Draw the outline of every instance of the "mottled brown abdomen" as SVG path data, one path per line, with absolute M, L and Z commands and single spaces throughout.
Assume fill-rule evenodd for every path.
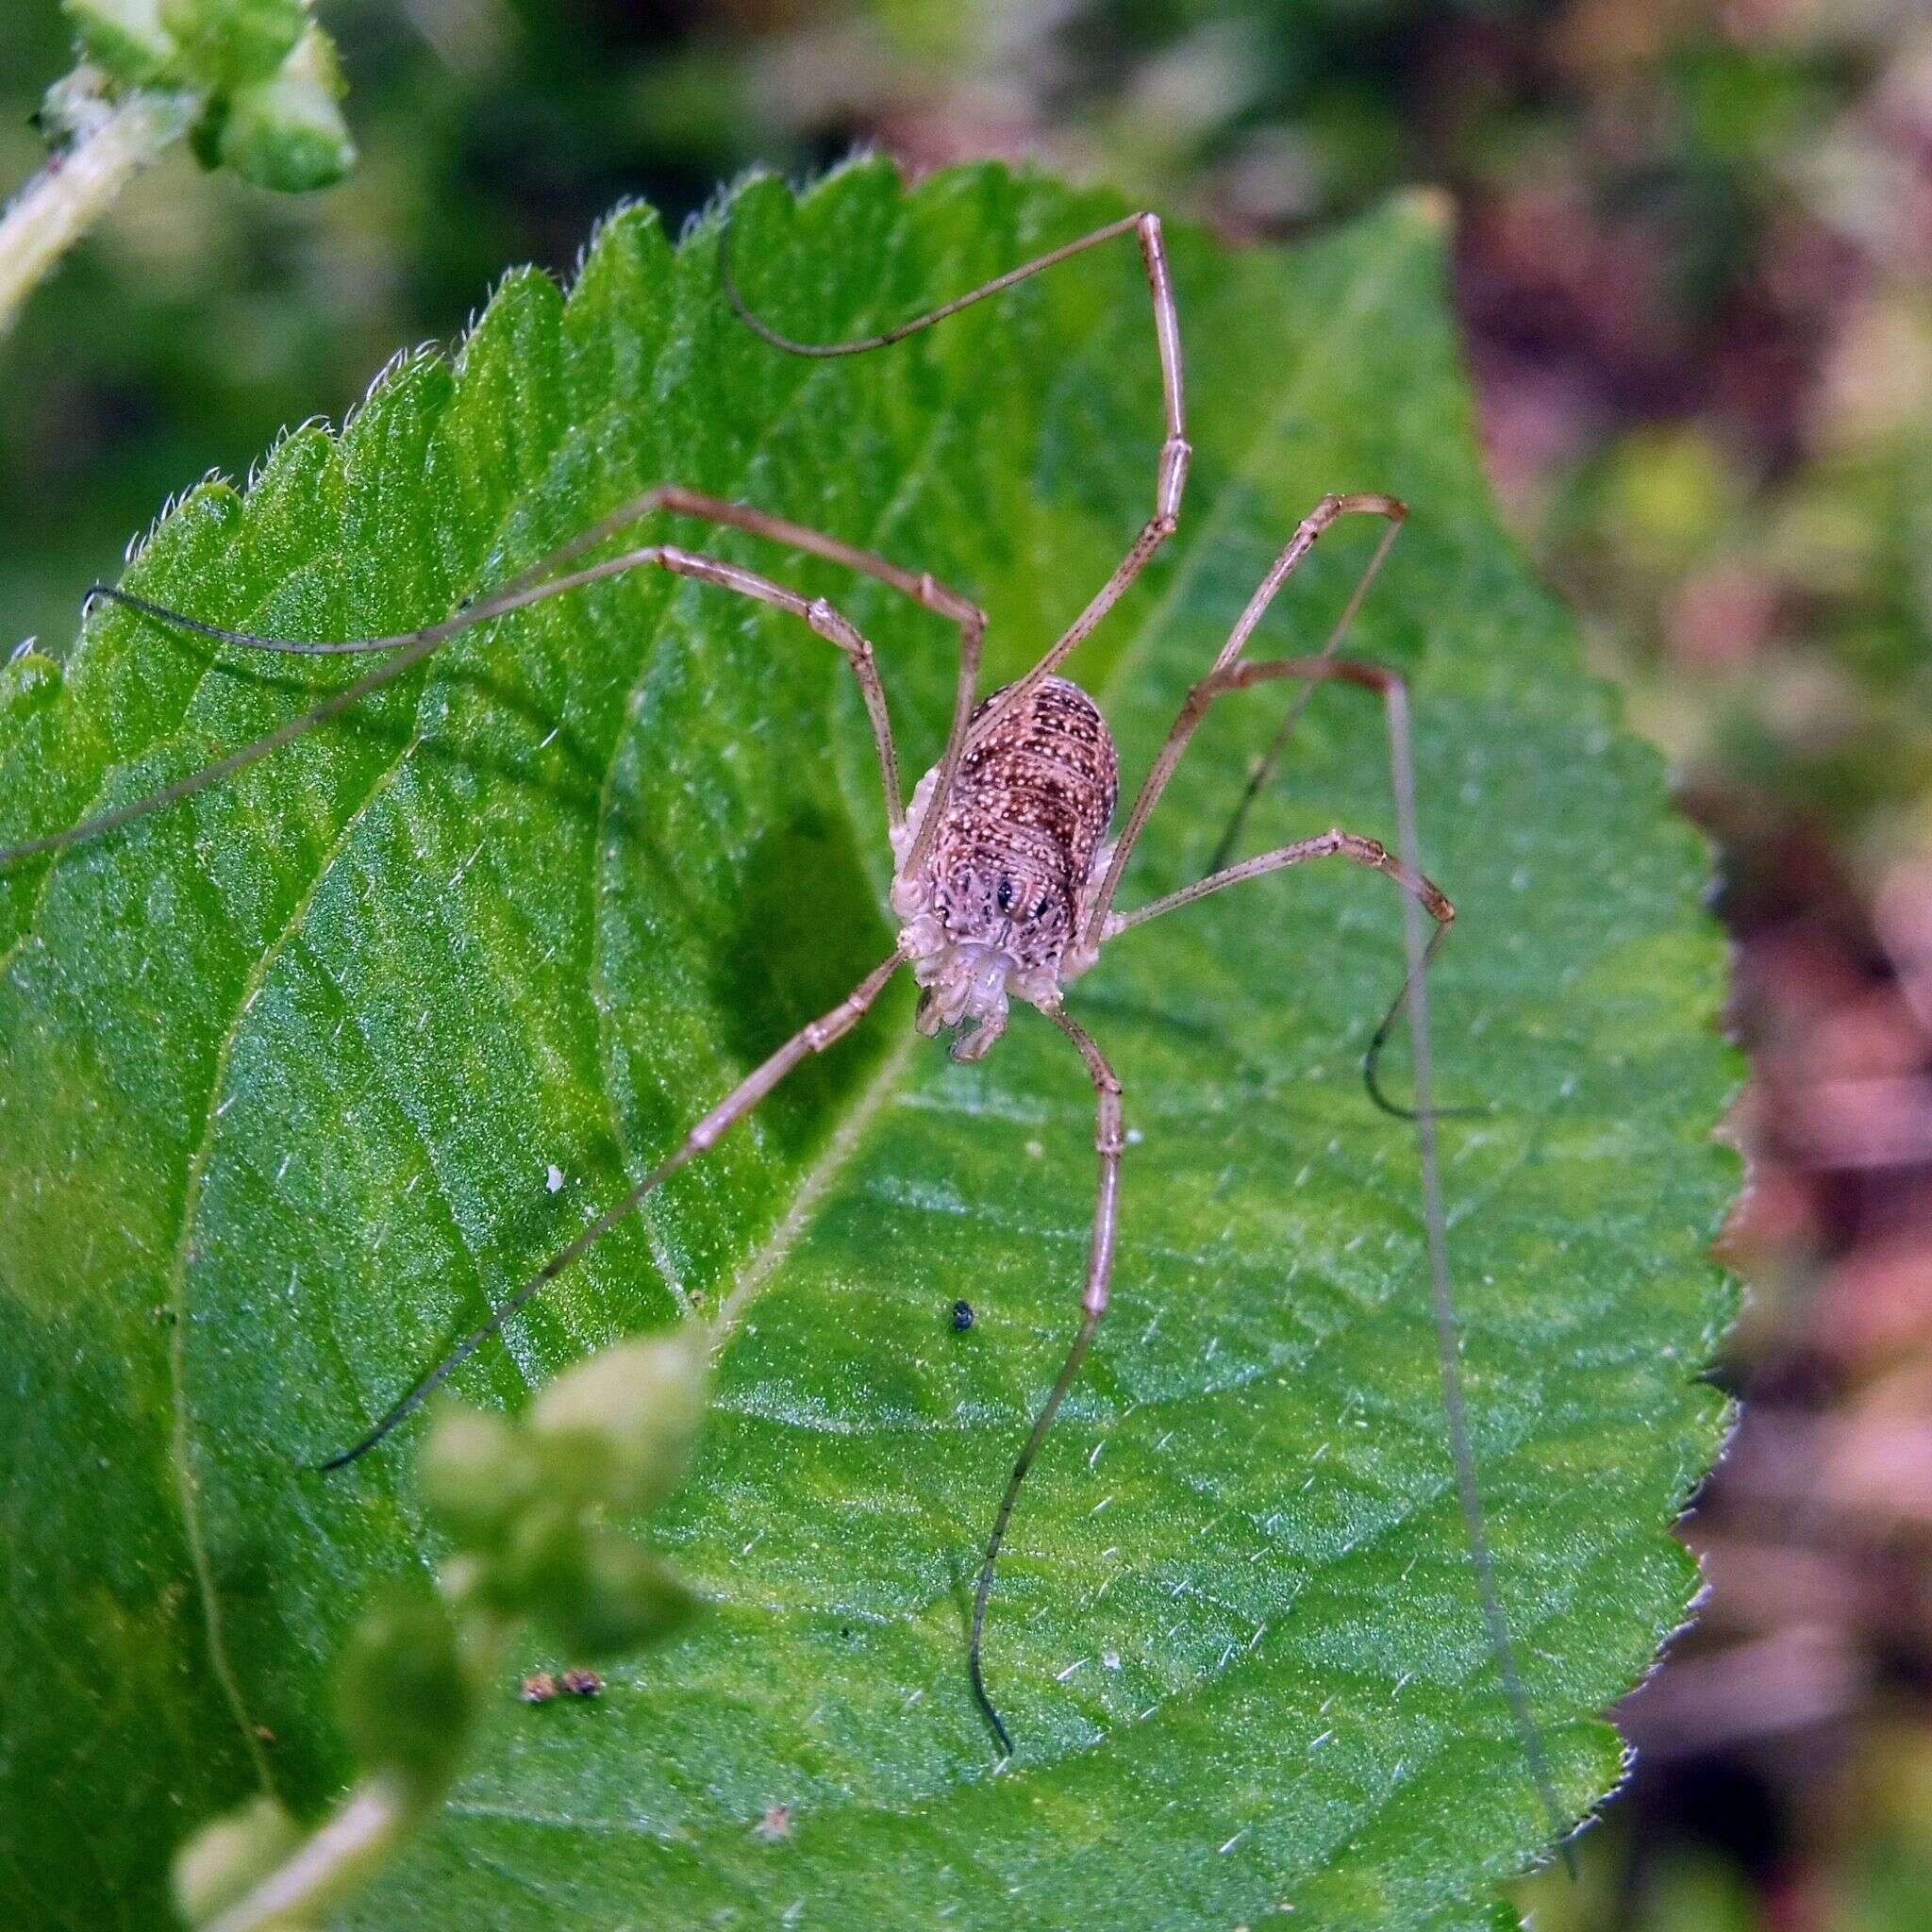
M 1026 844 L 1055 851 L 1070 876 L 1082 883 L 1109 825 L 1118 797 L 1119 758 L 1108 728 L 1093 700 L 1074 683 L 1051 676 L 981 741 L 969 736 L 948 820 L 964 809 Z M 974 725 L 1002 693 L 995 691 L 974 713 Z
M 1118 794 L 1119 756 L 1098 707 L 1076 684 L 1050 677 L 976 741 L 971 736 L 929 858 L 937 909 L 953 940 L 998 943 L 1024 969 L 1057 965 L 1073 931 L 1077 902 L 1110 824 Z M 995 691 L 974 713 L 976 722 L 1001 695 Z

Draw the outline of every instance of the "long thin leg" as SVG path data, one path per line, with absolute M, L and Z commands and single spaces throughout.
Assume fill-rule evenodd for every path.
M 215 784 L 347 710 L 461 631 L 583 587 L 647 565 L 720 586 L 795 614 L 846 656 L 860 685 L 880 760 L 889 820 L 894 829 L 904 822 L 904 808 L 889 712 L 871 644 L 827 600 L 810 599 L 741 566 L 670 545 L 646 545 L 561 575 L 538 575 L 555 568 L 550 558 L 504 588 L 433 625 L 413 632 L 329 643 L 294 642 L 235 630 L 182 615 L 120 589 L 97 584 L 89 594 L 118 602 L 158 622 L 224 642 L 271 652 L 314 654 L 394 653 L 388 661 L 275 730 L 146 797 L 68 828 L 0 848 L 0 866 L 106 834 Z
M 1437 1333 L 1441 1382 L 1454 1471 L 1480 1602 L 1502 1684 L 1541 1803 L 1574 1878 L 1575 1870 L 1569 1823 L 1557 1794 L 1544 1742 L 1517 1659 L 1511 1629 L 1501 1595 L 1469 1426 L 1461 1359 L 1462 1339 L 1450 1274 L 1436 1108 L 1432 1101 L 1432 1052 L 1427 983 L 1428 947 L 1424 942 L 1417 900 L 1405 894 L 1403 919 L 1407 997 L 1417 1103 L 1414 1116 L 1422 1169 L 1432 1308 Z M 1407 688 L 1398 677 L 1385 687 L 1399 847 L 1411 867 L 1420 854 L 1412 744 Z
M 905 960 L 897 952 L 866 975 L 842 1002 L 803 1028 L 750 1074 L 691 1128 L 675 1151 L 509 1296 L 491 1307 L 487 1319 L 463 1338 L 435 1368 L 422 1377 L 354 1444 L 319 1465 L 324 1472 L 341 1468 L 375 1448 L 536 1293 L 582 1257 L 599 1239 L 630 1214 L 669 1177 L 718 1142 L 737 1122 L 762 1101 L 806 1058 L 824 1050 L 855 1026 Z
M 978 607 L 929 574 L 908 571 L 876 553 L 859 548 L 806 525 L 742 503 L 670 483 L 657 485 L 622 505 L 510 581 L 506 590 L 539 581 L 614 535 L 660 509 L 747 532 L 821 557 L 872 577 L 951 621 L 983 633 L 987 618 Z
M 741 320 L 765 341 L 791 354 L 824 358 L 859 354 L 889 346 L 1074 256 L 1131 231 L 1137 235 L 1149 282 L 1162 380 L 1165 438 L 1158 463 L 1155 511 L 1104 586 L 1046 654 L 984 713 L 975 728 L 981 735 L 1048 675 L 1093 631 L 1176 526 L 1191 449 L 1186 439 L 1182 363 L 1177 315 L 1159 217 L 1145 211 L 1123 218 L 1022 264 L 948 302 L 881 333 L 840 343 L 802 343 L 773 329 L 751 311 L 730 270 L 728 223 L 720 246 L 720 274 L 726 294 Z M 902 872 L 917 873 L 941 819 L 966 740 L 974 691 L 961 675 L 952 729 L 939 769 L 931 802 Z
M 1235 884 L 1315 858 L 1339 856 L 1388 875 L 1424 908 L 1435 923 L 1424 951 L 1424 967 L 1432 963 L 1456 917 L 1454 904 L 1430 880 L 1403 864 L 1378 841 L 1336 829 L 1286 845 L 1219 871 L 1190 886 L 1108 921 L 1108 938 Z M 1380 1057 L 1396 1022 L 1408 1006 L 1412 980 L 1407 973 L 1400 990 L 1372 1035 L 1361 1064 L 1364 1082 L 1372 1101 L 1382 1111 L 1401 1120 L 1416 1120 L 1416 1110 L 1389 1098 L 1380 1081 Z M 1481 1110 L 1457 1108 L 1440 1110 L 1440 1118 Z
M 1079 948 L 1089 953 L 1098 945 L 1127 863 L 1148 819 L 1209 704 L 1225 690 L 1241 688 L 1228 675 L 1275 596 L 1324 532 L 1345 514 L 1374 514 L 1389 519 L 1390 527 L 1363 573 L 1320 658 L 1296 663 L 1329 662 L 1346 631 L 1408 511 L 1400 500 L 1377 493 L 1325 495 L 1301 523 L 1257 589 L 1205 677 L 1193 688 L 1141 788 L 1080 938 Z M 1281 740 L 1299 713 L 1291 710 Z
M 1481 1609 L 1504 1691 L 1540 1799 L 1574 1874 L 1568 1817 L 1558 1797 L 1545 1744 L 1523 1678 L 1497 1576 L 1470 1427 L 1461 1360 L 1461 1335 L 1449 1266 L 1427 1000 L 1427 965 L 1454 917 L 1454 908 L 1420 869 L 1411 729 L 1406 682 L 1394 673 L 1345 659 L 1323 658 L 1229 665 L 1209 695 L 1274 677 L 1341 677 L 1379 690 L 1386 705 L 1400 858 L 1375 841 L 1335 830 L 1244 861 L 1107 924 L 1110 936 L 1237 883 L 1318 857 L 1341 856 L 1385 874 L 1401 886 L 1406 977 L 1402 992 L 1374 1038 L 1378 1046 L 1400 1011 L 1407 1009 L 1417 1106 L 1404 1113 L 1416 1126 L 1421 1161 L 1430 1291 L 1449 1448 Z M 1424 939 L 1424 913 L 1436 920 L 1434 934 Z
M 1436 924 L 1436 934 L 1445 931 L 1455 917 L 1454 904 L 1426 876 L 1412 871 L 1377 841 L 1336 828 L 1237 863 L 1195 883 L 1110 920 L 1107 933 L 1109 938 L 1227 887 L 1315 858 L 1339 856 L 1389 876 L 1422 905 Z
M 507 590 L 543 580 L 573 559 L 659 509 L 739 529 L 818 556 L 875 579 L 959 626 L 961 651 L 956 702 L 956 724 L 969 715 L 977 682 L 987 619 L 980 608 L 928 573 L 908 571 L 874 552 L 861 549 L 791 519 L 675 484 L 661 484 L 626 502 L 512 580 Z
M 998 1556 L 1020 1489 L 1078 1371 L 1108 1303 L 1118 1223 L 1120 1160 L 1124 1145 L 1121 1083 L 1094 1041 L 1069 1016 L 1058 1008 L 1046 1010 L 1049 1018 L 1074 1042 L 1086 1064 L 1096 1091 L 1096 1147 L 1099 1162 L 1094 1215 L 1079 1328 L 1060 1371 L 1043 1403 L 1004 1491 L 988 1544 L 974 1595 L 968 1659 L 972 1690 L 998 1740 L 1003 1757 L 1012 1756 L 1011 1737 L 986 1690 L 981 1661 L 983 1629 Z
M 1263 754 L 1255 761 L 1231 818 L 1208 862 L 1208 874 L 1227 865 L 1252 806 L 1277 768 L 1298 721 L 1319 688 L 1312 680 L 1297 694 Z M 1390 523 L 1318 656 L 1330 658 L 1338 652 L 1406 521 L 1407 506 L 1391 499 Z
M 1333 830 L 1217 872 L 1191 886 L 1127 915 L 1109 914 L 1100 931 L 1101 940 L 1233 883 L 1334 851 L 1386 873 L 1429 911 L 1437 925 L 1424 949 L 1424 965 L 1431 963 L 1456 915 L 1452 903 L 1427 879 L 1390 855 L 1377 841 Z M 1399 675 L 1366 661 L 1324 655 L 1313 658 L 1227 662 L 1192 690 L 1142 791 L 1158 793 L 1156 777 L 1165 783 L 1213 699 L 1229 691 L 1281 679 L 1348 682 L 1381 693 L 1392 730 L 1397 692 L 1406 717 L 1407 690 Z M 1370 1098 L 1379 1109 L 1400 1119 L 1415 1119 L 1414 1110 L 1388 1098 L 1379 1079 L 1380 1057 L 1398 1018 L 1407 1009 L 1413 980 L 1407 973 L 1402 987 L 1372 1035 L 1361 1069 Z M 1451 1117 L 1467 1109 L 1451 1108 Z

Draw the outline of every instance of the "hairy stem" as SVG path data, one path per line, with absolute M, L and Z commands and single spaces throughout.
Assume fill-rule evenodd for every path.
M 108 112 L 93 130 L 50 160 L 8 206 L 0 221 L 0 332 L 8 328 L 28 294 L 60 258 L 102 215 L 134 175 L 185 133 L 194 114 L 195 97 L 185 93 L 137 93 Z
M 375 1774 L 352 1789 L 324 1824 L 282 1864 L 205 1928 L 205 1932 L 244 1932 L 307 1921 L 320 1914 L 380 1868 L 426 1807 L 425 1794 L 392 1774 Z
M 391 1769 L 374 1772 L 349 1790 L 325 1819 L 271 1873 L 201 1928 L 201 1932 L 275 1932 L 275 1928 L 322 1921 L 325 1914 L 365 1884 L 391 1860 L 402 1841 L 439 1807 L 462 1766 L 454 1742 L 449 1761 L 433 1772 L 406 1776 Z M 463 1607 L 466 1592 L 460 1581 L 451 1592 L 458 1607 L 464 1667 L 477 1684 L 488 1684 L 498 1672 L 513 1628 L 510 1621 L 476 1606 Z

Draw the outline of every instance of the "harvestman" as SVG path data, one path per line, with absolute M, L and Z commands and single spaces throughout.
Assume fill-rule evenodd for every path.
M 884 333 L 832 345 L 794 342 L 753 316 L 737 289 L 721 242 L 723 285 L 739 315 L 766 342 L 793 355 L 824 358 L 879 350 L 1117 236 L 1136 235 L 1150 287 L 1165 410 L 1153 514 L 1093 597 L 1030 671 L 981 700 L 976 693 L 986 614 L 947 585 L 785 518 L 667 482 L 628 502 L 493 592 L 419 631 L 334 643 L 271 639 L 201 622 L 105 584 L 92 591 L 164 624 L 250 649 L 306 655 L 391 654 L 387 661 L 279 728 L 142 799 L 58 832 L 0 849 L 0 866 L 111 831 L 227 776 L 351 708 L 459 632 L 578 588 L 648 565 L 740 593 L 793 614 L 847 658 L 859 687 L 878 755 L 894 866 L 890 904 L 901 925 L 894 952 L 739 1083 L 653 1171 L 507 1299 L 326 1469 L 340 1468 L 375 1447 L 533 1295 L 768 1096 L 793 1069 L 849 1032 L 906 964 L 922 989 L 915 1024 L 928 1037 L 951 1030 L 954 1059 L 979 1060 L 1005 1032 L 1012 997 L 1035 1006 L 1078 1051 L 1095 1091 L 1098 1183 L 1078 1329 L 999 1501 L 974 1591 L 968 1658 L 972 1690 L 1007 1757 L 1012 1740 L 984 1685 L 980 1649 L 996 1561 L 1021 1486 L 1106 1314 L 1114 1262 L 1124 1134 L 1123 1087 L 1098 1043 L 1064 1008 L 1063 993 L 1115 937 L 1224 888 L 1331 856 L 1385 874 L 1401 889 L 1407 973 L 1401 991 L 1372 1039 L 1363 1070 L 1377 1104 L 1415 1122 L 1420 1142 L 1430 1276 L 1452 1457 L 1488 1631 L 1533 1777 L 1558 1838 L 1566 1828 L 1500 1600 L 1469 1438 L 1447 1261 L 1427 1021 L 1427 965 L 1455 915 L 1450 900 L 1418 870 L 1414 772 L 1406 686 L 1399 675 L 1336 652 L 1407 513 L 1397 498 L 1370 492 L 1324 496 L 1283 547 L 1186 703 L 1141 785 L 1118 840 L 1108 841 L 1120 788 L 1117 748 L 1095 702 L 1058 669 L 1101 623 L 1176 529 L 1189 461 L 1177 315 L 1158 216 L 1142 212 L 1112 222 Z M 1135 845 L 1206 711 L 1222 695 L 1282 679 L 1306 686 L 1246 787 L 1245 811 L 1318 682 L 1341 679 L 1379 695 L 1390 742 L 1400 858 L 1375 840 L 1335 829 L 1226 865 L 1227 840 L 1200 881 L 1124 913 L 1114 904 Z M 862 573 L 958 625 L 959 658 L 952 723 L 941 756 L 905 802 L 888 707 L 870 641 L 834 607 L 724 559 L 664 543 L 648 543 L 572 570 L 575 559 L 660 510 L 770 540 Z M 1322 535 L 1342 517 L 1361 514 L 1388 525 L 1323 650 L 1315 657 L 1257 661 L 1241 655 L 1270 605 Z M 1394 1107 L 1375 1082 L 1378 1051 L 1406 1009 L 1412 1041 L 1415 1108 Z

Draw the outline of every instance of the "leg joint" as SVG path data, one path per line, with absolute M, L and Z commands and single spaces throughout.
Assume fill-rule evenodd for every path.
M 814 632 L 855 658 L 870 657 L 870 649 L 865 640 L 851 623 L 826 599 L 820 597 L 812 599 L 806 611 L 807 622 Z
M 1162 541 L 1177 528 L 1180 503 L 1192 452 L 1191 443 L 1183 437 L 1172 437 L 1164 442 L 1159 460 L 1157 490 L 1157 517 L 1153 526 Z
M 918 599 L 925 607 L 959 625 L 984 627 L 985 618 L 978 607 L 938 580 L 929 573 L 923 573 L 919 578 Z

